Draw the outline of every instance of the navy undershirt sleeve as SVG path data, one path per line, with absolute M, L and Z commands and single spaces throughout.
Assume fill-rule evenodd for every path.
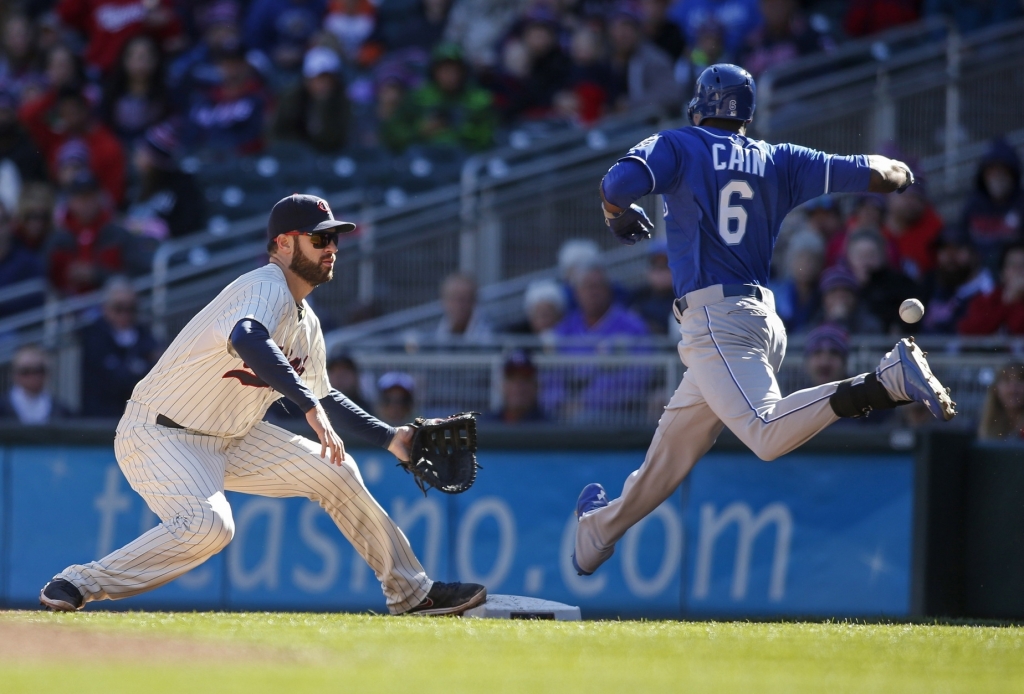
M 626 208 L 652 190 L 653 185 L 650 174 L 643 164 L 634 159 L 622 159 L 612 166 L 602 181 L 602 190 L 607 201 L 620 208 Z
M 231 333 L 229 339 L 232 347 L 248 368 L 272 388 L 296 404 L 304 413 L 315 407 L 318 401 L 312 392 L 301 380 L 277 345 L 272 340 L 266 327 L 257 321 L 250 319 L 243 319 L 236 324 Z
M 327 397 L 320 401 L 328 415 L 333 426 L 347 433 L 355 434 L 368 442 L 385 449 L 389 446 L 396 432 L 395 428 L 385 423 L 368 413 L 340 392 L 332 389 Z

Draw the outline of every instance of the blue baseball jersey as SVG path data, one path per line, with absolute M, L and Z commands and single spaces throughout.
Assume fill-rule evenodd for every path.
M 669 263 L 677 296 L 714 284 L 767 284 L 773 250 L 783 219 L 796 206 L 826 193 L 867 191 L 870 180 L 870 169 L 866 155 L 838 156 L 790 144 L 773 145 L 728 131 L 702 127 L 688 127 L 663 131 L 637 144 L 619 162 L 639 161 L 644 168 L 625 165 L 630 175 L 649 177 L 647 192 L 663 195 Z

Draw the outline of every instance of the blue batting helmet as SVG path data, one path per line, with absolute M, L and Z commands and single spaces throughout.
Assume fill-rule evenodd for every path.
M 701 73 L 696 82 L 694 96 L 688 104 L 687 115 L 692 124 L 696 113 L 703 119 L 716 118 L 742 121 L 747 122 L 751 120 L 755 109 L 756 89 L 753 77 L 741 67 L 730 64 L 716 64 L 708 67 Z

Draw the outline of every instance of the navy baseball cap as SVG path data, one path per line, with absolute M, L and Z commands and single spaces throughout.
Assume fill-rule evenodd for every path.
M 810 354 L 825 350 L 832 350 L 844 356 L 849 354 L 849 337 L 846 331 L 840 327 L 829 324 L 823 324 L 808 333 L 805 344 L 805 353 Z
M 327 201 L 317 196 L 302 194 L 294 194 L 281 200 L 274 205 L 268 220 L 268 238 L 272 240 L 278 236 L 293 231 L 308 233 L 332 230 L 342 233 L 350 232 L 357 227 L 354 223 L 335 219 Z

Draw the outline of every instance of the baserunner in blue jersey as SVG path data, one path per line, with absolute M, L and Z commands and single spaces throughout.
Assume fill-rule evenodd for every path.
M 856 417 L 915 401 L 923 403 L 935 417 L 948 421 L 957 413 L 947 391 L 934 376 L 914 338 L 900 340 L 874 372 L 781 396 L 776 377 L 786 350 L 786 334 L 767 286 L 773 249 L 784 217 L 795 207 L 822 194 L 845 192 L 901 192 L 915 182 L 907 165 L 878 155 L 836 156 L 790 144 L 774 145 L 745 136 L 755 110 L 755 83 L 750 74 L 735 65 L 721 64 L 709 67 L 699 76 L 688 113 L 694 127 L 663 131 L 637 144 L 609 170 L 600 186 L 606 224 L 623 243 L 632 244 L 651 235 L 652 223 L 635 201 L 650 193 L 663 195 L 669 261 L 677 298 L 673 309 L 680 326 L 679 355 L 688 369 L 661 418 L 643 465 L 626 479 L 620 498 L 609 501 L 601 484 L 586 485 L 577 502 L 578 525 L 573 563 L 580 575 L 589 575 L 613 554 L 616 542 L 634 525 L 669 497 L 726 426 L 759 457 L 769 461 L 795 449 L 841 417 Z

